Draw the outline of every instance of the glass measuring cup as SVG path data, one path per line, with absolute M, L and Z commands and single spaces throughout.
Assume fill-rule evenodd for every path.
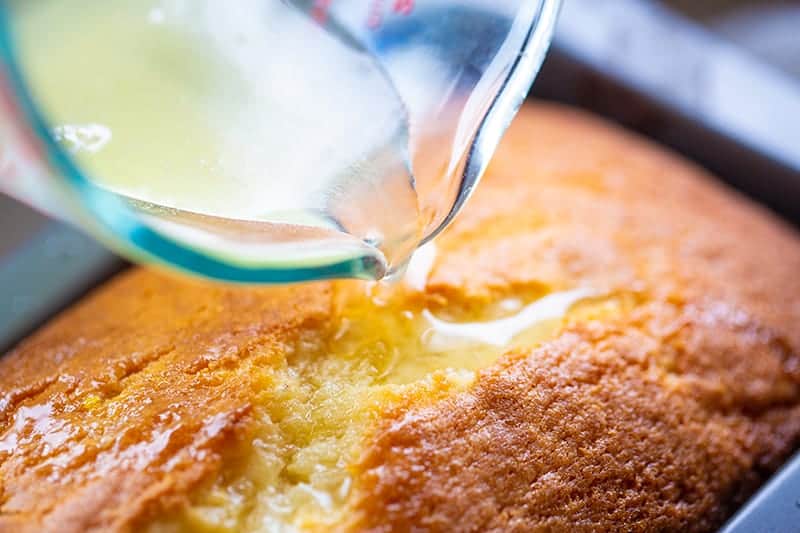
M 2 73 L 0 189 L 31 204 L 82 226 L 118 250 L 140 260 L 155 261 L 204 276 L 237 282 L 287 282 L 337 277 L 380 278 L 401 267 L 415 249 L 443 229 L 467 200 L 536 74 L 551 39 L 559 4 L 558 0 L 306 0 L 221 2 L 174 0 L 149 1 L 8 0 L 0 12 L 0 54 Z

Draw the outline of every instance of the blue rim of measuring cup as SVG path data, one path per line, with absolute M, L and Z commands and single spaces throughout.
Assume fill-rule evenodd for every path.
M 242 265 L 222 260 L 184 245 L 161 234 L 144 224 L 120 198 L 92 183 L 72 158 L 54 139 L 44 114 L 36 104 L 17 60 L 7 8 L 4 1 L 0 6 L 0 60 L 15 101 L 27 124 L 20 127 L 27 127 L 44 150 L 45 159 L 51 173 L 59 178 L 77 197 L 80 208 L 94 219 L 93 235 L 122 254 L 140 261 L 159 263 L 189 273 L 216 280 L 240 283 L 276 284 L 341 278 L 374 279 L 382 274 L 378 262 L 372 258 L 359 256 L 341 261 L 311 266 L 270 267 Z

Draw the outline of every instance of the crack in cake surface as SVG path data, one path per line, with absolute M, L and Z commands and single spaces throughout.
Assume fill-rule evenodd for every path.
M 355 291 L 343 283 L 334 298 L 336 322 L 324 331 L 308 328 L 282 348 L 282 360 L 262 370 L 263 388 L 253 412 L 256 422 L 238 450 L 228 454 L 223 475 L 196 493 L 189 509 L 152 525 L 150 530 L 248 531 L 325 528 L 338 521 L 350 496 L 353 465 L 357 462 L 364 439 L 388 406 L 427 389 L 439 395 L 464 389 L 474 382 L 476 370 L 487 367 L 517 342 L 533 345 L 553 335 L 570 309 L 593 296 L 593 291 L 582 289 L 546 295 L 533 302 L 499 302 L 480 313 L 453 310 L 460 322 L 437 319 L 403 288 L 367 285 L 365 291 Z M 487 327 L 495 335 L 486 337 Z

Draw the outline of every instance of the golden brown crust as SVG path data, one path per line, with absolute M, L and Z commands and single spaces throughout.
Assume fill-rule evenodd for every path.
M 362 464 L 358 529 L 377 531 L 406 531 L 415 527 L 435 531 L 609 531 L 712 531 L 778 462 L 791 447 L 800 429 L 800 409 L 791 406 L 796 402 L 796 385 L 775 382 L 775 393 L 752 390 L 719 390 L 711 375 L 685 377 L 659 369 L 657 354 L 687 340 L 682 336 L 699 324 L 684 316 L 683 330 L 676 339 L 643 333 L 636 327 L 596 325 L 576 328 L 535 351 L 509 356 L 500 367 L 485 372 L 475 389 L 428 407 L 410 409 L 398 415 L 378 434 Z M 697 337 L 688 349 L 701 349 L 725 362 L 728 350 L 742 350 L 743 335 L 722 327 L 697 327 Z M 749 353 L 768 359 L 768 366 L 779 366 L 772 351 L 762 345 Z M 646 328 L 652 326 L 653 316 L 642 316 Z M 641 314 L 661 313 L 653 309 Z
M 363 457 L 351 527 L 373 531 L 407 531 L 417 528 L 434 531 L 708 531 L 717 526 L 796 445 L 800 431 L 800 332 L 795 326 L 800 318 L 800 247 L 794 234 L 761 211 L 706 179 L 702 172 L 623 133 L 574 112 L 542 107 L 519 120 L 493 163 L 489 176 L 467 212 L 439 242 L 446 252 L 432 275 L 429 290 L 447 297 L 480 299 L 521 286 L 563 287 L 586 284 L 612 294 L 634 293 L 635 305 L 601 321 L 575 322 L 545 345 L 509 354 L 497 365 L 482 372 L 475 388 L 429 406 L 422 397 L 388 415 Z
M 385 530 L 699 530 L 713 529 L 794 447 L 800 434 L 800 275 L 800 245 L 795 234 L 762 211 L 708 180 L 701 171 L 629 135 L 573 111 L 538 104 L 522 111 L 470 206 L 442 238 L 425 297 L 431 307 L 480 305 L 508 294 L 552 291 L 584 285 L 623 303 L 601 320 L 575 317 L 553 341 L 509 353 L 465 392 L 409 395 L 386 412 L 354 472 L 356 484 L 348 524 L 354 529 Z M 224 452 L 246 437 L 254 404 L 266 385 L 260 370 L 287 356 L 287 346 L 304 329 L 323 330 L 333 325 L 332 283 L 257 290 L 200 285 L 141 270 L 124 274 L 42 330 L 0 361 L 0 531 L 128 530 L 168 506 L 182 504 L 191 488 L 213 477 L 224 464 Z
M 82 531 L 126 529 L 156 506 L 160 508 L 185 496 L 191 487 L 217 470 L 221 455 L 241 431 L 258 390 L 254 368 L 284 356 L 282 343 L 305 323 L 321 322 L 329 313 L 330 295 L 326 285 L 263 290 L 211 287 L 138 270 L 119 277 L 16 349 L 0 363 L 0 423 L 3 429 L 0 475 L 1 498 L 0 531 Z

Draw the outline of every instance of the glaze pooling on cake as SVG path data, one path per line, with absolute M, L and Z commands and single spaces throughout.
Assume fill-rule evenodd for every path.
M 415 301 L 404 285 L 383 285 L 376 291 L 353 291 L 341 284 L 335 291 L 335 309 L 329 336 L 318 336 L 316 331 L 304 331 L 294 346 L 286 349 L 286 365 L 274 366 L 278 395 L 274 392 L 255 407 L 254 436 L 245 440 L 240 450 L 230 453 L 226 471 L 209 486 L 196 492 L 191 508 L 152 526 L 153 531 L 180 529 L 196 531 L 274 531 L 328 528 L 344 519 L 353 482 L 352 469 L 360 456 L 362 439 L 376 423 L 385 408 L 401 399 L 431 390 L 454 391 L 467 389 L 474 381 L 478 370 L 490 365 L 508 349 L 513 338 L 526 333 L 526 342 L 543 341 L 555 333 L 573 304 L 589 294 L 584 289 L 544 296 L 537 316 L 516 314 L 481 323 L 510 336 L 507 343 L 474 342 L 430 345 L 431 322 L 422 300 Z M 476 328 L 475 323 L 461 323 L 459 333 Z M 511 324 L 513 332 L 502 323 L 522 318 Z M 537 310 L 535 301 L 525 308 Z M 449 329 L 460 327 L 455 323 L 449 323 Z

